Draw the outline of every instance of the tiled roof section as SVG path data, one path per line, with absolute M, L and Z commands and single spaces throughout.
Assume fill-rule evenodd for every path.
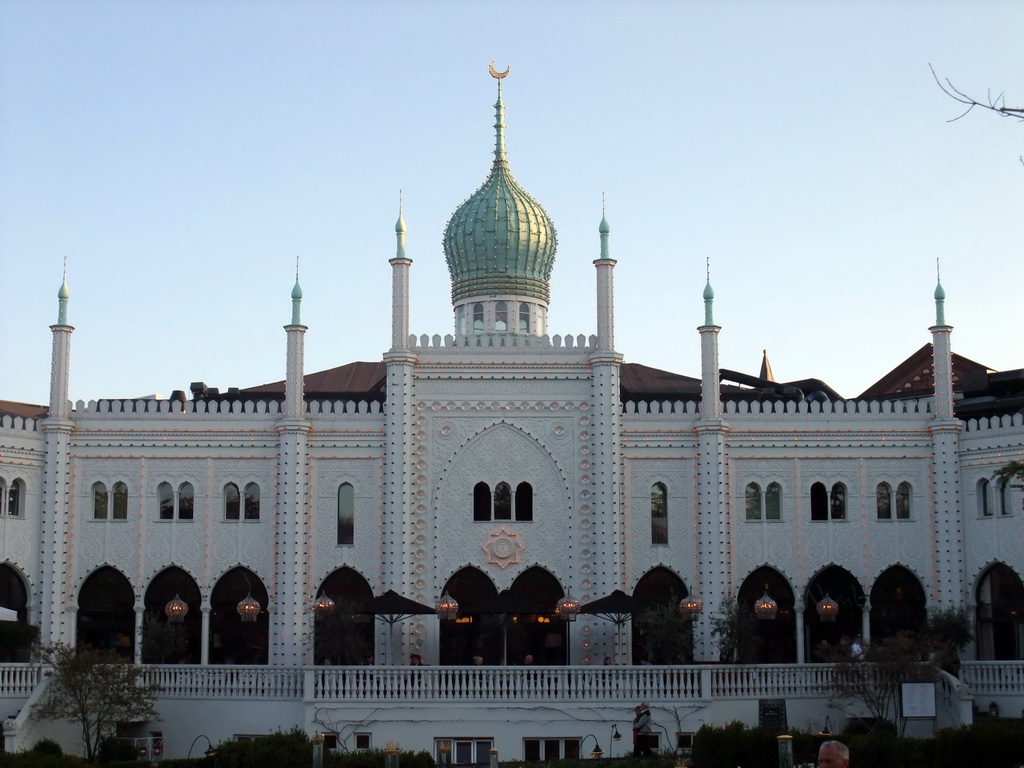
M 12 401 L 0 400 L 0 416 L 9 416 L 36 419 L 41 419 L 47 416 L 49 410 L 47 406 L 22 403 Z
M 369 395 L 378 396 L 385 392 L 386 365 L 382 362 L 355 362 L 323 371 L 307 374 L 304 379 L 304 392 L 306 396 L 333 395 Z M 283 394 L 285 389 L 285 381 L 280 381 L 240 390 L 241 394 Z
M 623 363 L 620 370 L 620 387 L 622 400 L 627 401 L 654 398 L 691 399 L 700 397 L 701 385 L 700 379 L 681 375 L 635 363 Z
M 932 343 L 927 343 L 862 393 L 857 399 L 876 399 L 890 396 L 909 395 L 913 393 L 932 393 L 934 388 Z M 954 353 L 952 353 L 953 391 L 960 391 L 963 376 L 973 373 L 987 373 L 991 368 Z

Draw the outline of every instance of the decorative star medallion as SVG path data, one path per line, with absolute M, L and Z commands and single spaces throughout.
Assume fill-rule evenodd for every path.
M 488 543 L 482 548 L 489 556 L 489 562 L 498 566 L 503 569 L 511 565 L 519 563 L 519 554 L 524 551 L 525 547 L 518 543 L 518 534 L 509 532 L 503 528 L 496 533 L 488 534 Z

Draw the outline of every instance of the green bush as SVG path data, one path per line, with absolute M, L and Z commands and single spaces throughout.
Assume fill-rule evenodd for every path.
M 114 762 L 134 762 L 137 756 L 136 747 L 133 742 L 119 739 L 113 737 L 109 737 L 100 742 L 97 751 L 97 761 L 102 765 L 108 765 Z
M 60 756 L 64 754 L 62 748 L 58 742 L 49 738 L 39 739 L 32 748 L 32 751 L 40 754 Z
M 324 768 L 384 768 L 385 762 L 385 754 L 383 750 L 374 750 L 372 751 L 340 752 L 325 753 Z M 399 751 L 399 765 L 403 768 L 435 768 L 435 763 L 431 755 L 426 752 Z

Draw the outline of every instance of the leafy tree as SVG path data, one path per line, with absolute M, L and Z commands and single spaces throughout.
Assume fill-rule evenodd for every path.
M 673 598 L 668 604 L 654 606 L 638 615 L 636 620 L 642 634 L 650 662 L 658 664 L 669 664 L 684 663 L 692 659 L 692 622 L 680 614 L 676 606 L 678 601 Z
M 183 624 L 162 620 L 158 613 L 153 611 L 145 613 L 143 621 L 142 644 L 142 658 L 145 663 L 166 663 L 170 660 L 177 661 L 188 652 L 189 642 L 187 632 Z
M 742 611 L 734 596 L 722 602 L 717 614 L 711 618 L 712 629 L 711 634 L 719 639 L 720 660 L 724 663 L 752 663 L 756 661 L 759 648 L 759 639 L 756 633 L 755 624 L 756 619 L 749 613 Z
M 934 680 L 938 675 L 938 666 L 934 658 L 922 662 L 922 652 L 928 649 L 914 632 L 901 632 L 896 635 L 867 645 L 863 653 L 854 658 L 846 645 L 831 646 L 823 642 L 818 649 L 819 654 L 825 661 L 834 663 L 831 696 L 833 702 L 844 699 L 859 703 L 874 719 L 896 722 L 897 704 L 901 682 Z
M 1024 461 L 1012 461 L 1002 467 L 994 473 L 995 478 L 1009 483 L 1013 482 L 1016 488 L 1024 489 Z
M 927 624 L 927 638 L 932 648 L 935 660 L 942 669 L 954 675 L 958 675 L 960 664 L 959 654 L 974 638 L 970 614 L 965 607 L 934 610 L 929 614 Z
M 76 649 L 62 643 L 43 649 L 43 660 L 52 666 L 52 675 L 43 699 L 35 705 L 35 714 L 42 719 L 65 720 L 80 725 L 87 760 L 93 760 L 103 739 L 114 734 L 120 722 L 157 719 L 154 703 L 159 686 L 143 684 L 139 679 L 143 669 L 126 661 L 114 650 Z

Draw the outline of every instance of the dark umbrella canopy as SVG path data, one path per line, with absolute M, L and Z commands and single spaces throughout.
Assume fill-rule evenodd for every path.
M 361 613 L 371 614 L 391 624 L 414 615 L 435 614 L 435 609 L 401 595 L 390 589 L 388 591 L 365 602 L 360 608 Z
M 541 614 L 550 612 L 552 608 L 547 608 L 529 598 L 518 595 L 509 590 L 503 590 L 495 596 L 461 610 L 468 613 L 508 615 Z
M 594 615 L 611 621 L 618 625 L 624 623 L 631 615 L 641 612 L 646 609 L 649 605 L 617 589 L 606 596 L 580 606 L 580 613 Z

